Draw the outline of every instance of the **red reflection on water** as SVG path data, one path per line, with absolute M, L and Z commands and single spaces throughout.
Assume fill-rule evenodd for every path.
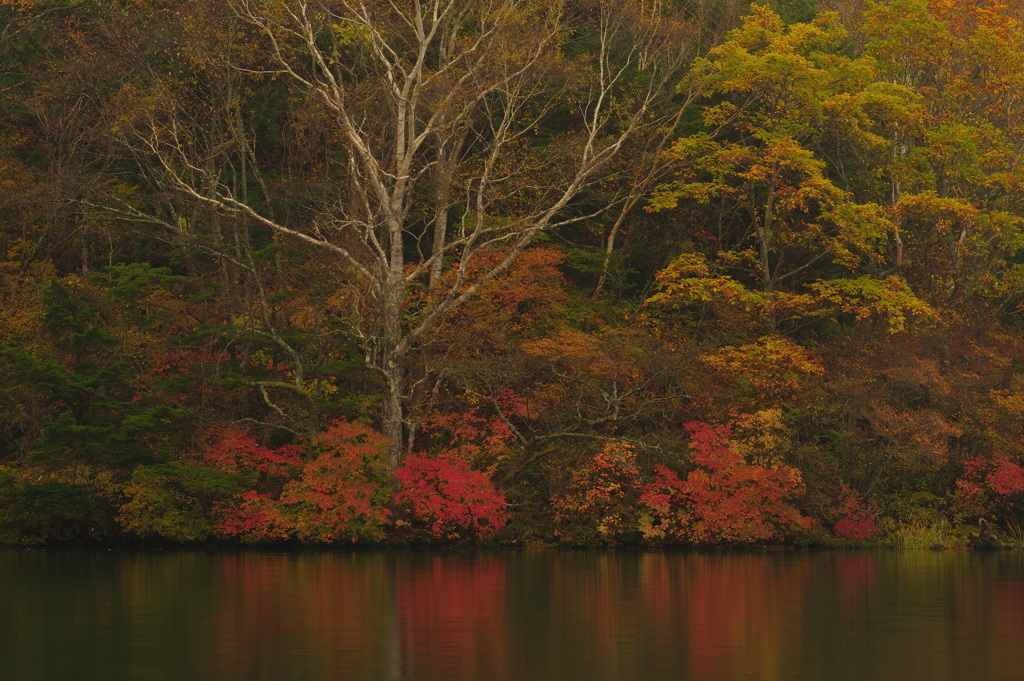
M 799 629 L 791 625 L 801 620 L 805 607 L 805 584 L 809 577 L 810 564 L 805 561 L 770 560 L 762 556 L 737 555 L 733 556 L 693 556 L 689 592 L 688 626 L 690 679 L 706 679 L 752 673 L 759 679 L 784 679 L 786 650 L 795 648 L 792 638 Z
M 640 598 L 642 605 L 642 616 L 647 624 L 645 636 L 650 647 L 649 656 L 653 670 L 666 670 L 665 678 L 684 678 L 672 672 L 684 669 L 691 643 L 681 634 L 686 630 L 690 596 L 689 589 L 690 562 L 677 555 L 647 554 L 640 558 L 639 582 Z
M 495 680 L 576 681 L 623 679 L 708 681 L 742 678 L 794 681 L 866 679 L 877 681 L 1024 680 L 1024 656 L 1017 653 L 1024 638 L 1024 558 L 1017 554 L 978 556 L 926 552 L 762 555 L 625 554 L 586 552 L 539 554 L 382 554 L 240 554 L 212 556 L 177 554 L 119 561 L 115 588 L 96 586 L 94 602 L 76 601 L 97 633 L 86 649 L 71 649 L 79 657 L 100 652 L 134 672 L 127 678 L 153 678 L 152 669 L 187 669 L 180 677 L 203 681 L 261 680 L 428 681 Z M 26 599 L 16 612 L 28 613 L 40 606 Z M 72 599 L 61 597 L 62 612 Z
M 832 561 L 832 566 L 838 603 L 841 613 L 846 620 L 862 618 L 871 605 L 872 599 L 878 594 L 881 565 L 879 554 L 855 554 L 851 555 L 839 554 Z
M 494 556 L 480 555 L 470 559 L 454 556 L 434 556 L 423 562 L 401 562 L 394 570 L 394 595 L 399 620 L 403 678 L 456 680 L 503 679 L 510 673 L 509 638 L 506 609 L 506 567 L 504 561 Z
M 1001 580 L 996 583 L 989 622 L 981 621 L 971 622 L 970 626 L 980 629 L 984 627 L 985 634 L 982 638 L 987 648 L 987 658 L 994 661 L 992 672 L 992 677 L 1005 678 L 1024 679 L 1024 656 L 1020 652 L 1024 636 L 1024 585 L 1019 577 L 1012 581 Z
M 218 601 L 212 620 L 204 626 L 207 632 L 205 669 L 211 678 L 221 678 L 282 679 L 303 677 L 349 679 L 383 679 L 387 663 L 388 633 L 388 587 L 384 560 L 381 556 L 321 555 L 300 556 L 243 554 L 220 557 L 215 561 L 214 594 Z

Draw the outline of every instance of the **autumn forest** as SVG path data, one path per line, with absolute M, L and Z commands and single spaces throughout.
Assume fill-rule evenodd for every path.
M 767 546 L 1024 547 L 1024 5 L 1013 0 L 768 0 L 100 0 L 0 0 L 0 545 L 157 543 L 722 547 Z

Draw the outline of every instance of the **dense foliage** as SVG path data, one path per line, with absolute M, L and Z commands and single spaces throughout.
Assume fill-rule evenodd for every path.
M 0 544 L 131 541 L 506 543 L 588 545 L 892 544 L 900 547 L 1024 544 L 1024 209 L 1024 13 L 1014 4 L 936 0 L 781 2 L 435 0 L 431 2 L 310 0 L 0 0 Z

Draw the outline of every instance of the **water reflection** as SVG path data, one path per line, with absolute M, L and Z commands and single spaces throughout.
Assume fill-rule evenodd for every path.
M 473 553 L 379 552 L 272 554 L 267 553 L 0 551 L 0 678 L 137 680 L 167 678 L 206 680 L 509 680 L 676 679 L 847 680 L 1016 680 L 1024 677 L 1024 560 L 1020 554 L 914 553 L 851 553 L 732 555 L 637 554 L 601 552 L 515 552 Z

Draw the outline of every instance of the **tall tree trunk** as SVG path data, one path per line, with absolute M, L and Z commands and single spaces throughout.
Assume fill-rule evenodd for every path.
M 769 302 L 769 312 L 767 322 L 769 333 L 774 334 L 778 328 L 778 312 L 776 308 L 775 279 L 771 266 L 771 252 L 774 228 L 774 208 L 776 188 L 776 179 L 778 175 L 778 169 L 776 168 L 769 183 L 762 226 L 759 230 L 759 245 L 762 285 L 763 292 L 767 295 Z
M 404 422 L 404 416 L 402 394 L 404 386 L 404 363 L 386 351 L 384 373 L 386 378 L 382 398 L 382 432 L 389 441 L 388 453 L 391 463 L 396 466 L 400 463 L 403 454 Z
M 404 268 L 403 234 L 401 222 L 393 218 L 388 221 L 388 247 L 387 270 L 384 276 L 382 334 L 382 363 L 379 368 L 385 377 L 382 414 L 382 427 L 384 434 L 389 440 L 389 459 L 397 466 L 403 455 L 404 429 L 403 399 L 407 349 L 402 322 L 402 303 L 405 297 L 406 282 Z M 396 189 L 397 198 L 394 203 L 399 204 L 401 188 Z
M 448 216 L 452 201 L 452 188 L 454 167 L 462 150 L 467 131 L 463 131 L 455 140 L 450 148 L 443 146 L 438 150 L 437 165 L 435 171 L 435 198 L 434 209 L 435 215 L 431 256 L 433 260 L 430 268 L 428 289 L 432 293 L 437 291 L 443 273 L 444 255 L 447 239 Z
M 611 229 L 606 242 L 604 258 L 601 271 L 592 298 L 597 299 L 600 295 L 603 289 L 607 279 L 615 246 L 616 238 L 626 217 L 637 201 L 638 197 L 629 200 L 623 206 L 618 215 L 616 220 Z

